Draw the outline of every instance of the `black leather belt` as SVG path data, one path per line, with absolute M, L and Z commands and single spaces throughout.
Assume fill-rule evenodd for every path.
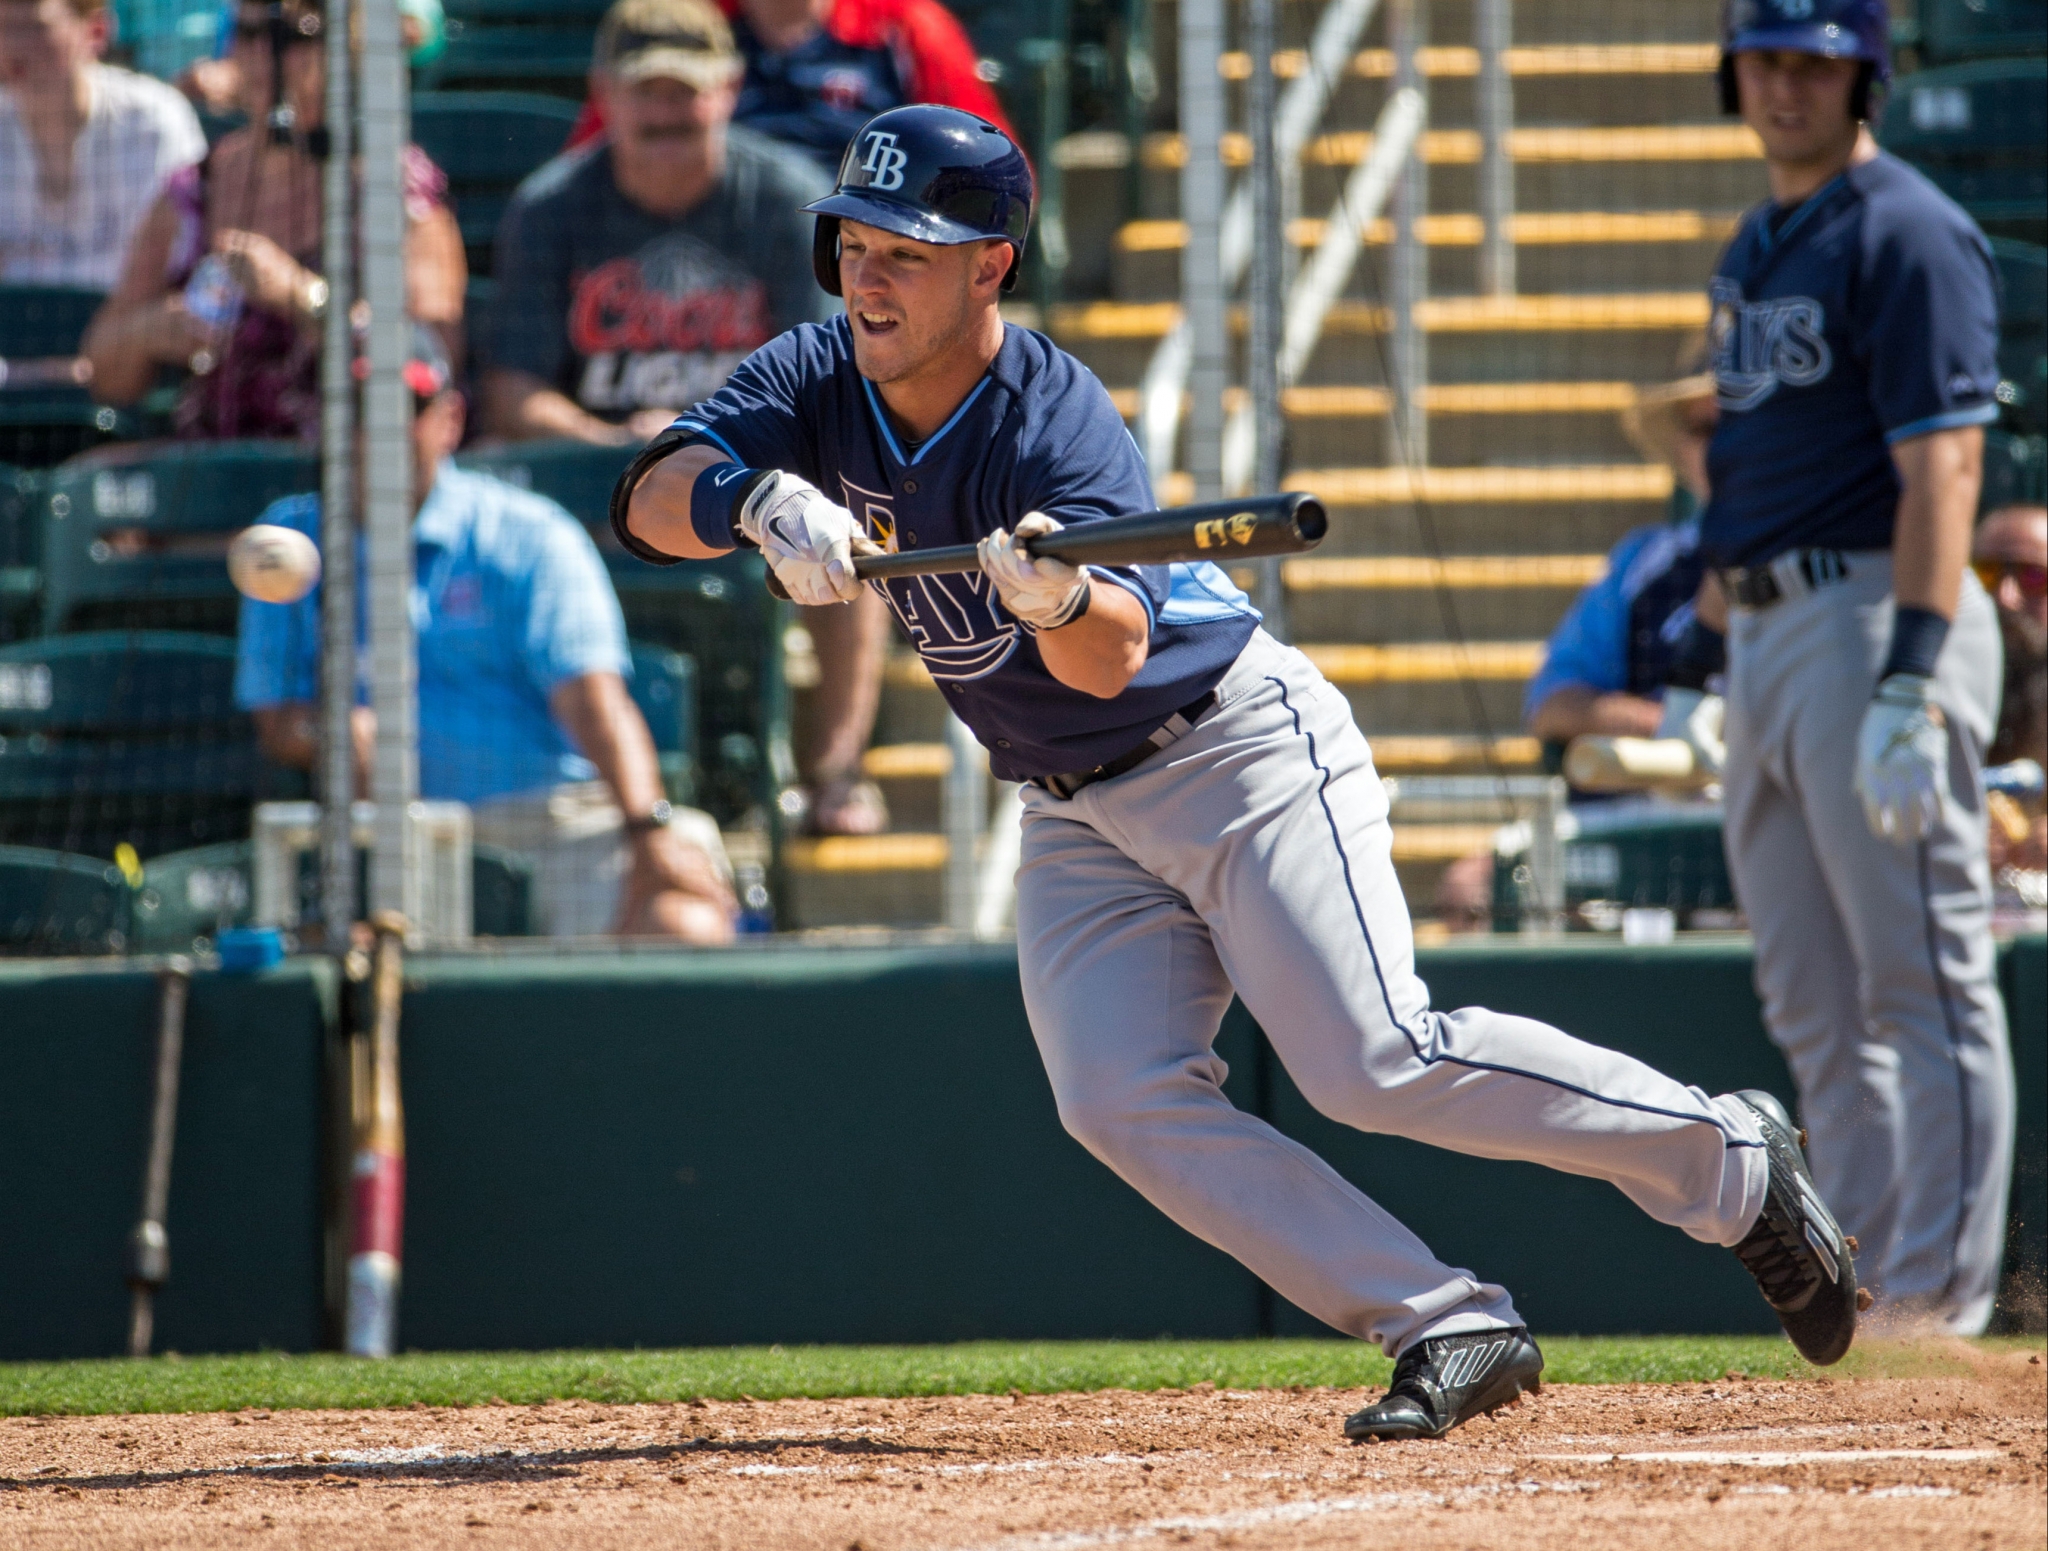
M 1786 596 L 1811 592 L 1847 579 L 1849 572 L 1847 556 L 1835 549 L 1816 548 L 1784 552 L 1765 566 L 1723 568 L 1717 574 L 1732 603 L 1746 608 L 1763 608 L 1783 600 Z
M 1216 705 L 1218 696 L 1213 689 L 1196 700 L 1181 708 L 1146 740 L 1123 754 L 1087 771 L 1031 778 L 1031 783 L 1064 800 L 1070 800 L 1080 789 L 1127 772 L 1184 735 Z

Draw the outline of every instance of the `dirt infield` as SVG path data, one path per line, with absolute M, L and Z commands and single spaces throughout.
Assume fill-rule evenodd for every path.
M 1697 1547 L 1932 1548 L 2041 1547 L 2048 1538 L 2048 1371 L 2037 1354 L 1973 1355 L 1976 1376 L 1658 1386 L 1560 1386 L 1439 1442 L 1351 1447 L 1338 1436 L 1340 1417 L 1376 1391 L 1214 1391 L 617 1406 L 570 1403 L 442 1409 L 11 1419 L 0 1423 L 0 1545 L 23 1548 L 649 1546 L 745 1551 L 1087 1551 L 1095 1546 L 1309 1548 L 1361 1545 L 1527 1551 Z

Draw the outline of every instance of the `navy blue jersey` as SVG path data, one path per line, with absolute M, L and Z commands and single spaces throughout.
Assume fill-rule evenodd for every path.
M 1710 343 L 1721 414 L 1708 456 L 1712 495 L 1702 523 L 1702 550 L 1715 565 L 1759 565 L 1792 548 L 1889 549 L 1901 487 L 1890 453 L 1891 444 L 1941 429 L 1988 423 L 1996 418 L 1998 282 L 1987 243 L 1966 214 L 1916 171 L 1887 154 L 1847 170 L 1794 209 L 1767 204 L 1749 213 L 1721 260 L 1711 287 Z
M 846 506 L 887 551 L 970 543 L 1037 510 L 1068 526 L 1146 511 L 1154 504 L 1142 460 L 1105 390 L 1087 369 L 1039 334 L 1009 325 L 995 363 L 950 419 L 923 443 L 908 447 L 886 419 L 878 393 L 857 371 L 844 314 L 829 323 L 797 326 L 751 354 L 717 393 L 681 417 L 676 425 L 748 466 L 794 472 Z M 1100 584 L 1122 585 L 1142 601 L 1152 622 L 1148 661 L 1121 695 L 1102 700 L 1058 682 L 1045 667 L 1032 628 L 1011 616 L 981 572 L 878 583 L 950 704 L 989 750 L 993 773 L 1010 780 L 1086 770 L 1128 751 L 1217 683 L 1248 640 L 1260 618 L 1244 595 L 1212 564 L 1189 565 L 1090 568 Z

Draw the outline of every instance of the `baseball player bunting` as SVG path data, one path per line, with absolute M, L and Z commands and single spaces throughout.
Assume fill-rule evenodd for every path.
M 1826 1210 L 1800 1194 L 1798 1143 L 1764 1096 L 1710 1095 L 1535 1021 L 1475 1008 L 1438 1012 L 1415 972 L 1409 921 L 1391 860 L 1387 799 L 1347 703 L 1302 654 L 1272 640 L 1248 601 L 1212 564 L 1069 565 L 1027 555 L 1018 536 L 1143 512 L 1153 505 L 1140 457 L 1102 385 L 1041 335 L 1001 323 L 996 304 L 1022 250 L 1033 195 L 1028 164 L 1000 130 L 954 110 L 916 106 L 880 115 L 849 148 L 836 194 L 816 204 L 820 282 L 848 303 L 844 317 L 773 340 L 644 452 L 614 493 L 613 522 L 626 546 L 652 560 L 719 553 L 748 538 L 753 489 L 801 477 L 806 544 L 761 541 L 790 592 L 839 570 L 856 538 L 896 551 L 975 542 L 981 571 L 876 582 L 998 775 L 1028 782 L 1016 911 L 1024 1001 L 1064 1125 L 1081 1143 L 1183 1227 L 1238 1258 L 1296 1304 L 1399 1357 L 1390 1395 L 1346 1424 L 1352 1436 L 1432 1436 L 1535 1387 L 1543 1362 L 1504 1288 L 1449 1264 L 1308 1150 L 1228 1103 L 1213 1040 L 1233 991 L 1242 996 L 1310 1102 L 1346 1122 L 1488 1157 L 1528 1159 L 1611 1181 L 1651 1214 L 1698 1239 L 1737 1248 L 1809 1356 L 1832 1362 L 1855 1329 L 1854 1269 Z M 1805 1239 L 1810 1229 L 1834 1257 L 1831 1271 Z

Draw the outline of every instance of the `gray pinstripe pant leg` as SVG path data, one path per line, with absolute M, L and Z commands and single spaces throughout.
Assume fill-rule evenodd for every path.
M 1890 555 L 1853 554 L 1848 581 L 1759 610 L 1736 610 L 1730 632 L 1726 846 L 1733 879 L 1756 936 L 1756 979 L 1768 1027 L 1795 1074 L 1817 1183 L 1845 1231 L 1860 1239 L 1859 1279 L 1880 1300 L 1870 1317 L 1975 1334 L 1989 1321 L 2002 1252 L 2013 1147 L 2014 1084 L 2003 1005 L 1996 987 L 1981 767 L 2001 684 L 2001 647 L 1992 604 L 1967 572 L 1961 607 L 1938 664 L 1936 695 L 1950 722 L 1950 784 L 1939 830 L 1919 846 L 1899 846 L 1871 834 L 1852 788 L 1858 727 L 1889 644 L 1892 616 Z
M 1346 701 L 1302 655 L 1258 633 L 1224 681 L 1219 709 L 1138 769 L 1062 800 L 1028 787 L 1017 913 L 1024 998 L 1064 1123 L 1085 1146 L 1184 1228 L 1234 1256 L 1286 1297 L 1336 1328 L 1398 1352 L 1419 1337 L 1518 1323 L 1506 1291 L 1438 1260 L 1418 1238 L 1303 1146 L 1227 1102 L 1213 1041 L 1234 987 L 1306 1098 L 1332 1119 L 1480 1156 L 1531 1161 L 1611 1181 L 1653 1216 L 1705 1241 L 1732 1245 L 1761 1208 L 1766 1168 L 1750 1112 L 1533 1020 L 1476 1009 L 1437 1014 L 1414 967 L 1409 919 L 1392 863 L 1387 799 Z

